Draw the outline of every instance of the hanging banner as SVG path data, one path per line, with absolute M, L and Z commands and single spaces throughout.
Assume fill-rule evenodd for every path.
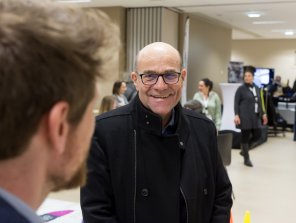
M 189 17 L 187 17 L 185 23 L 184 39 L 183 46 L 183 53 L 182 58 L 183 64 L 183 68 L 187 70 L 187 76 L 184 81 L 183 84 L 182 94 L 181 101 L 182 106 L 186 103 L 187 99 L 187 86 L 188 72 L 188 59 L 189 41 L 189 24 L 190 20 Z

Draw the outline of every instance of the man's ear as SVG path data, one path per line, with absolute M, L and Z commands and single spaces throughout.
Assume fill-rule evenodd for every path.
M 186 69 L 184 67 L 181 71 L 181 79 L 184 81 L 186 77 L 187 73 Z
M 50 109 L 50 110 L 48 114 L 48 136 L 50 143 L 50 144 L 55 151 L 59 154 L 63 153 L 65 149 L 70 127 L 67 118 L 68 120 L 69 110 L 69 104 L 66 102 L 62 101 L 57 103 Z
M 137 90 L 138 90 L 138 78 L 139 78 L 136 72 L 132 72 L 130 78 L 131 76 L 131 80 L 133 80 L 133 82 Z

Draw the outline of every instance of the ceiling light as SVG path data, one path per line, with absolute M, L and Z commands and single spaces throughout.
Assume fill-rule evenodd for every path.
M 56 0 L 56 2 L 63 3 L 85 3 L 93 1 L 91 0 Z
M 278 24 L 282 24 L 287 22 L 283 21 L 254 21 L 253 24 L 258 25 L 263 25 Z
M 250 12 L 246 13 L 247 16 L 251 18 L 257 18 L 261 17 L 262 13 L 256 12 Z
M 294 35 L 294 32 L 292 31 L 285 31 L 285 33 L 284 34 L 288 36 L 290 36 Z

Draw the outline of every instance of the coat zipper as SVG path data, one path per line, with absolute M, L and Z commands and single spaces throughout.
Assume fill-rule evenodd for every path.
M 183 191 L 181 186 L 180 185 L 180 190 L 185 202 L 186 214 L 186 222 L 188 223 L 188 206 L 185 195 Z
M 134 217 L 134 223 L 136 223 L 136 200 L 137 184 L 137 148 L 136 141 L 137 143 L 136 137 L 136 133 L 137 133 L 135 129 L 134 130 L 134 176 L 135 174 L 134 183 L 134 201 L 133 199 L 134 205 L 134 214 L 133 219 Z

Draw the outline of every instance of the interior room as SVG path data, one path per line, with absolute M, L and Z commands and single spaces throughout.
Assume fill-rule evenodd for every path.
M 191 100 L 197 89 L 199 80 L 207 77 L 214 82 L 213 90 L 218 93 L 222 101 L 225 125 L 222 130 L 236 130 L 233 122 L 234 116 L 232 104 L 226 106 L 227 99 L 220 85 L 229 84 L 229 62 L 239 63 L 241 66 L 252 65 L 258 68 L 265 68 L 272 69 L 274 73 L 266 85 L 262 85 L 267 92 L 268 84 L 272 84 L 276 76 L 280 76 L 284 92 L 278 99 L 274 108 L 276 113 L 286 122 L 284 130 L 277 119 L 277 126 L 271 125 L 265 129 L 266 140 L 250 151 L 254 167 L 250 168 L 243 165 L 243 160 L 239 153 L 239 149 L 232 148 L 230 162 L 226 167 L 233 186 L 233 193 L 234 201 L 232 209 L 233 223 L 276 223 L 281 222 L 292 223 L 296 222 L 293 210 L 296 197 L 296 141 L 295 130 L 296 94 L 293 102 L 293 83 L 295 89 L 296 73 L 296 25 L 295 14 L 296 2 L 287 0 L 263 0 L 259 1 L 245 0 L 181 0 L 129 0 L 125 1 L 115 0 L 59 0 L 60 4 L 77 4 L 81 7 L 88 8 L 100 9 L 109 15 L 119 28 L 122 45 L 119 54 L 114 56 L 113 72 L 106 75 L 106 79 L 98 84 L 100 98 L 97 102 L 98 106 L 102 97 L 111 94 L 113 81 L 120 79 L 128 80 L 129 73 L 134 70 L 134 61 L 137 51 L 148 43 L 156 41 L 167 42 L 179 50 L 183 60 L 183 65 L 188 72 L 181 103 Z M 51 193 L 49 198 L 79 204 L 79 189 L 55 193 Z M 250 221 L 246 222 L 244 218 L 248 210 L 250 215 Z

